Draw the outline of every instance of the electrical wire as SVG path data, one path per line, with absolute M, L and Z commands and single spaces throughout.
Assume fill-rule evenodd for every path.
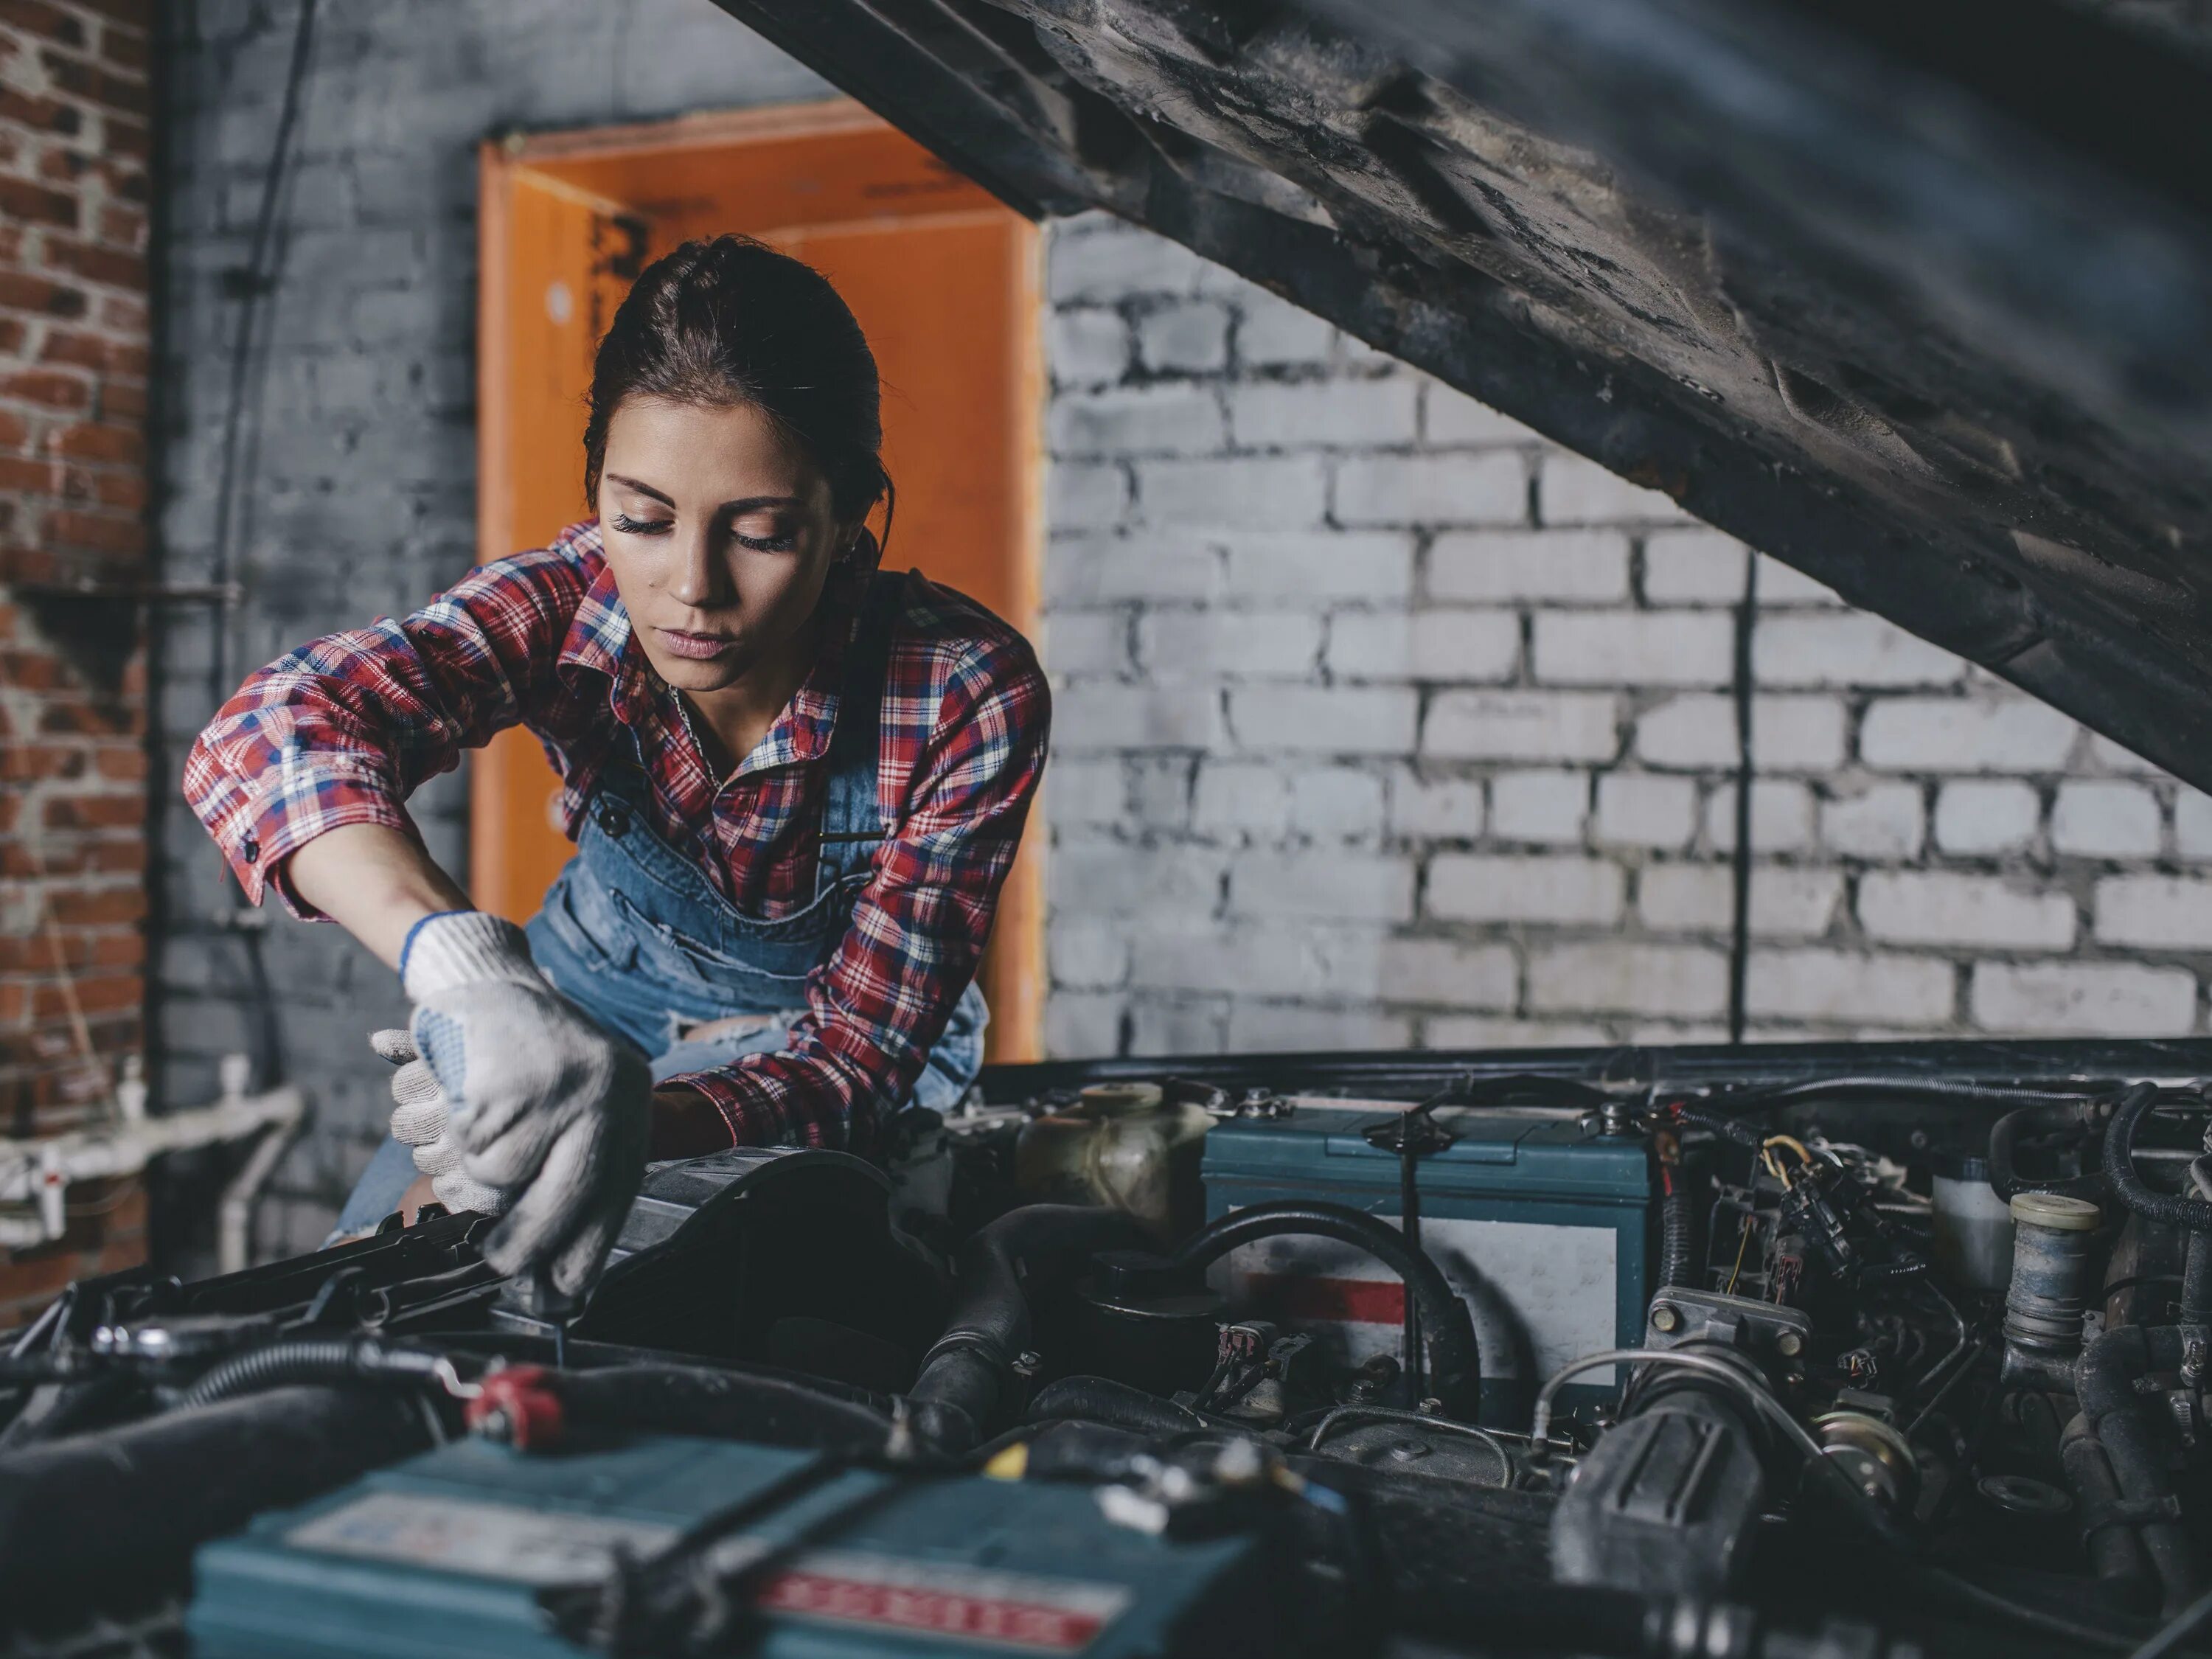
M 1750 1237 L 1755 1226 L 1755 1214 L 1747 1211 L 1743 1217 L 1738 1251 L 1723 1294 L 1733 1295 L 1741 1275 Z
M 281 275 L 286 245 L 278 223 L 279 207 L 305 106 L 308 65 L 312 58 L 319 0 L 300 0 L 278 119 L 264 170 L 247 261 L 243 270 L 225 274 L 240 306 L 229 365 L 228 394 L 213 512 L 210 556 L 211 585 L 220 591 L 230 584 L 234 564 L 238 499 L 244 487 L 240 448 L 249 400 L 258 410 L 263 380 L 253 373 L 258 321 Z M 237 927 L 235 933 L 245 952 L 254 1030 L 261 1051 L 257 1066 L 260 1087 L 271 1089 L 283 1082 L 285 1071 L 276 1000 L 258 931 Z M 230 655 L 232 617 L 228 600 L 214 612 L 208 692 L 211 710 L 219 710 L 232 692 Z M 247 914 L 242 903 L 232 906 L 228 921 Z
M 1757 576 L 1759 554 L 1747 548 L 1742 596 L 1734 615 L 1732 692 L 1737 743 L 1733 848 L 1731 851 L 1732 914 L 1729 946 L 1727 1018 L 1728 1040 L 1732 1046 L 1744 1043 L 1747 1023 L 1747 974 L 1749 956 L 1752 872 L 1752 796 L 1754 776 L 1753 735 L 1754 680 L 1753 640 L 1758 616 Z

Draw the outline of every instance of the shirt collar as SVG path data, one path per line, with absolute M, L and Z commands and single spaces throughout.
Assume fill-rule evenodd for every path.
M 820 600 L 824 622 L 822 648 L 811 670 L 758 746 L 741 760 L 735 775 L 813 760 L 827 752 L 836 719 L 845 665 L 862 599 L 881 556 L 873 535 L 863 532 L 852 555 L 834 565 Z M 592 577 L 568 629 L 557 661 L 563 674 L 583 671 L 608 678 L 610 708 L 623 724 L 636 727 L 665 696 L 671 702 L 664 718 L 674 720 L 673 693 L 651 668 L 605 560 L 599 526 L 589 520 L 564 531 L 555 544 L 585 556 Z

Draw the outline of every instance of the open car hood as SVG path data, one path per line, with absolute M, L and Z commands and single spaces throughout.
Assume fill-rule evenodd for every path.
M 1861 605 L 1987 667 L 2197 785 L 2212 788 L 2212 61 L 2201 34 L 2109 19 L 2087 0 L 1314 0 L 1200 5 L 1178 0 L 719 0 L 721 5 L 1028 214 L 1102 208 L 1181 241 L 1808 573 Z

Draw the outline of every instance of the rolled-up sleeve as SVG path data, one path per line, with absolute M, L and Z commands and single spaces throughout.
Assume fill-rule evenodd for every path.
M 703 1093 L 721 1112 L 737 1144 L 866 1145 L 879 1114 L 908 1094 L 979 963 L 1045 763 L 1050 726 L 1050 694 L 1027 641 L 1010 630 L 970 647 L 951 664 L 930 731 L 917 746 L 903 817 L 884 847 L 840 945 L 807 982 L 808 1007 L 783 1052 L 746 1055 L 726 1067 L 669 1080 Z
M 528 721 L 555 686 L 554 669 L 566 632 L 591 577 L 588 567 L 557 548 L 486 564 L 409 617 L 328 635 L 297 648 L 251 676 L 202 733 L 186 760 L 183 785 L 187 803 L 210 831 L 250 902 L 258 903 L 270 885 L 294 915 L 314 918 L 282 875 L 288 857 L 317 836 L 342 825 L 373 823 L 416 833 L 404 804 L 415 788 L 502 729 Z

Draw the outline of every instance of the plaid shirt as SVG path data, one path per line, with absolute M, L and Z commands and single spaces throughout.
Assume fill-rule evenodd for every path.
M 252 676 L 197 741 L 185 769 L 185 793 L 255 903 L 271 885 L 295 915 L 314 917 L 284 878 L 286 858 L 313 837 L 341 824 L 377 823 L 416 834 L 402 803 L 416 787 L 502 729 L 521 724 L 538 737 L 563 781 L 559 810 L 572 840 L 609 753 L 630 727 L 645 757 L 653 826 L 744 913 L 775 918 L 811 901 L 842 659 L 872 560 L 834 577 L 823 601 L 833 619 L 820 660 L 765 737 L 718 790 L 680 715 L 675 695 L 648 666 L 605 566 L 596 522 L 566 529 L 549 548 L 480 567 L 415 614 L 313 641 Z M 1049 693 L 1026 640 L 961 594 L 917 580 L 893 632 L 883 703 L 879 797 L 890 833 L 840 945 L 807 981 L 808 1013 L 794 1024 L 787 1048 L 679 1079 L 714 1102 L 739 1145 L 863 1142 L 878 1111 L 905 1096 L 975 970 L 1046 758 Z

